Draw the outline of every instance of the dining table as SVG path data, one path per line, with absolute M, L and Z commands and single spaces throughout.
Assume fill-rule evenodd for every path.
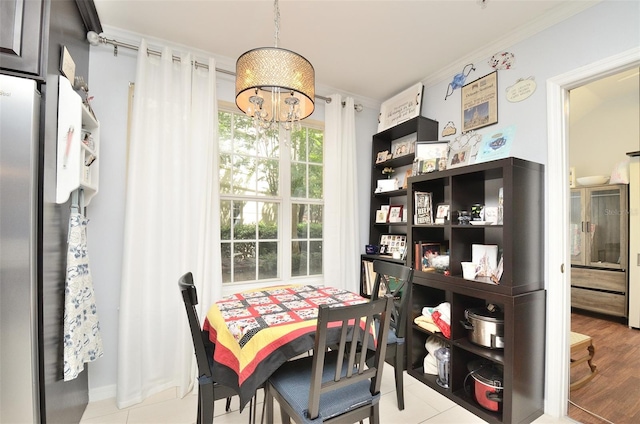
M 211 305 L 203 323 L 205 342 L 213 360 L 213 381 L 232 388 L 239 394 L 241 410 L 251 399 L 255 393 L 280 366 L 289 360 L 312 350 L 314 345 L 319 305 L 344 306 L 368 302 L 368 299 L 347 290 L 335 287 L 294 284 L 289 284 L 244 291 L 226 296 Z M 327 336 L 339 340 L 339 323 Z

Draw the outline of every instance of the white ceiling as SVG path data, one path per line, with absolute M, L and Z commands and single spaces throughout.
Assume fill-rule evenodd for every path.
M 633 68 L 600 79 L 570 91 L 570 102 L 571 100 L 570 112 L 572 121 L 576 122 L 598 107 L 600 107 L 608 102 L 616 102 L 620 104 L 636 104 L 640 98 L 640 68 Z
M 335 90 L 381 102 L 420 81 L 441 81 L 461 72 L 460 65 L 467 58 L 487 57 L 532 34 L 573 15 L 598 2 L 585 0 L 559 1 L 533 0 L 487 0 L 484 9 L 480 0 L 432 0 L 394 1 L 280 0 L 280 28 L 279 47 L 292 50 L 306 57 L 315 66 L 317 94 L 328 96 Z M 272 0 L 165 0 L 94 0 L 104 30 L 103 37 L 114 38 L 107 32 L 112 27 L 211 53 L 216 59 L 219 68 L 235 71 L 235 58 L 254 47 L 274 46 L 274 17 Z

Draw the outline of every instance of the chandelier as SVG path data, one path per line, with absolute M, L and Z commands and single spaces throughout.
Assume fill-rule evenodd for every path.
M 257 48 L 247 51 L 238 58 L 236 64 L 236 105 L 243 113 L 253 118 L 254 124 L 259 130 L 266 130 L 279 123 L 287 130 L 298 129 L 300 125 L 299 121 L 308 117 L 313 113 L 315 96 L 314 69 L 310 62 L 300 55 L 292 51 L 278 47 L 279 35 L 279 23 L 280 17 L 278 0 L 274 0 L 275 47 L 267 47 Z

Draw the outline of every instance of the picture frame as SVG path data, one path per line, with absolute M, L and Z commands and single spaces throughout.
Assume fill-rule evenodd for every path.
M 449 148 L 449 142 L 447 141 L 435 140 L 437 141 L 415 141 L 415 157 L 425 159 L 438 159 L 442 157 L 447 157 Z
M 406 242 L 407 236 L 399 234 L 382 234 L 380 237 L 379 253 L 382 255 L 387 255 L 391 256 L 395 253 L 405 254 L 406 248 Z
M 377 224 L 381 223 L 385 223 L 387 222 L 388 210 L 377 210 L 376 213 L 376 218 L 375 223 Z
M 423 84 L 420 82 L 410 87 L 398 94 L 382 103 L 380 110 L 378 121 L 378 133 L 396 125 L 420 115 L 422 103 L 423 89 Z
M 420 241 L 415 243 L 414 262 L 414 269 L 416 269 L 425 272 L 433 271 L 433 268 L 431 262 L 432 257 L 440 255 L 442 247 L 441 247 L 440 243 L 432 242 L 424 242 Z
M 476 158 L 475 163 L 479 163 L 504 158 L 509 156 L 515 133 L 515 126 L 512 125 L 505 128 L 499 129 L 485 137 L 484 136 Z
M 428 192 L 414 191 L 414 225 L 434 224 L 433 216 L 432 193 Z
M 412 168 L 410 168 L 405 171 L 404 181 L 403 182 L 402 189 L 407 189 L 408 187 L 408 178 L 412 176 L 413 172 Z
M 497 71 L 493 72 L 467 84 L 461 88 L 461 112 L 462 132 L 464 132 L 488 126 L 498 122 L 498 94 Z
M 415 156 L 420 162 L 417 173 L 422 174 L 435 171 L 445 170 L 447 167 L 447 162 L 449 147 L 449 141 L 415 141 Z
M 385 160 L 388 160 L 389 152 L 390 151 L 386 150 L 377 153 L 376 161 L 376 165 L 377 164 L 387 161 Z
M 448 204 L 439 204 L 437 205 L 435 222 L 437 224 L 444 224 L 447 222 L 446 221 L 450 220 L 450 205 Z
M 402 219 L 403 205 L 390 205 L 388 214 L 387 218 L 387 222 L 392 223 L 402 222 Z
M 471 147 L 465 147 L 458 150 L 450 150 L 448 158 L 448 168 L 455 168 L 467 165 L 469 164 L 471 156 Z
M 391 142 L 391 151 L 393 158 L 401 157 L 410 154 L 414 153 L 415 143 L 417 137 L 416 132 L 403 137 L 396 139 Z

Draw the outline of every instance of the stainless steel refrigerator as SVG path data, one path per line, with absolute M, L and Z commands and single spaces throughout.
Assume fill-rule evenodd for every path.
M 40 381 L 38 359 L 38 321 L 37 256 L 38 172 L 38 155 L 40 96 L 35 81 L 22 78 L 0 75 L 0 301 L 0 423 L 40 422 Z

